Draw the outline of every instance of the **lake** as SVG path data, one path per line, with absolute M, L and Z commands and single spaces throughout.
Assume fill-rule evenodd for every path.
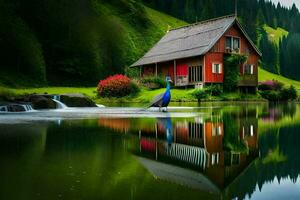
M 300 144 L 300 105 L 291 103 L 287 104 L 270 105 L 265 103 L 205 103 L 201 104 L 173 104 L 167 113 L 159 113 L 156 109 L 148 110 L 132 107 L 81 109 L 73 109 L 33 112 L 18 114 L 0 114 L 0 199 L 6 200 L 20 199 L 24 200 L 83 199 L 205 199 L 273 199 L 300 199 Z

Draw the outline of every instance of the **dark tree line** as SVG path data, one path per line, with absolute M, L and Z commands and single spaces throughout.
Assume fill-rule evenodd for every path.
M 273 42 L 269 40 L 268 35 L 264 30 L 261 30 L 260 40 L 259 41 L 259 45 L 258 45 L 263 55 L 261 61 L 261 67 L 264 69 L 273 73 L 280 74 L 279 57 L 279 53 L 278 46 Z
M 283 37 L 279 44 L 280 46 L 279 56 L 280 60 L 280 70 L 281 74 L 287 77 L 289 77 L 296 80 L 300 80 L 300 68 L 299 64 L 300 48 L 300 34 L 298 33 L 290 33 L 287 37 Z
M 273 42 L 269 40 L 267 33 L 265 31 L 261 31 L 260 41 L 259 43 L 259 47 L 263 55 L 261 62 L 261 67 L 268 71 L 288 77 L 296 80 L 300 80 L 300 68 L 299 64 L 300 48 L 300 33 L 291 33 L 287 36 L 285 36 L 280 40 L 278 45 Z
M 265 23 L 274 28 L 281 27 L 292 32 L 300 32 L 300 15 L 298 10 L 294 4 L 292 8 L 286 8 L 279 3 L 276 5 L 268 0 L 237 0 L 238 4 L 238 15 L 253 40 L 255 41 L 257 37 L 257 29 L 259 24 Z M 148 5 L 183 20 L 191 23 L 207 19 L 226 15 L 235 13 L 235 0 L 164 0 L 165 1 L 157 0 L 142 0 Z

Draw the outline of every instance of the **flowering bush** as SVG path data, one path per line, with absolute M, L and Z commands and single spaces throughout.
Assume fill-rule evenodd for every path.
M 262 82 L 259 84 L 258 89 L 262 91 L 269 90 L 281 90 L 283 88 L 284 84 L 278 81 L 274 80 L 267 80 L 269 81 Z
M 119 74 L 108 77 L 108 78 L 105 79 L 100 81 L 98 85 L 97 90 L 99 95 L 105 97 L 123 97 L 132 94 L 136 94 L 139 90 L 137 84 L 132 81 L 126 76 Z
M 295 100 L 297 97 L 297 90 L 292 86 L 291 86 L 288 88 L 284 87 L 284 84 L 278 81 L 273 81 L 267 81 L 260 83 L 259 87 L 258 87 L 260 91 L 259 92 L 262 97 L 268 100 L 273 102 L 280 101 L 284 101 Z

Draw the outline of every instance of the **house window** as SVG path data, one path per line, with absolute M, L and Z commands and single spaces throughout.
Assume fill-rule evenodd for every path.
M 251 75 L 255 74 L 254 73 L 254 65 L 246 64 L 244 66 L 244 74 Z
M 212 129 L 212 136 L 217 136 L 222 135 L 222 129 L 220 125 L 218 126 L 213 126 Z
M 221 74 L 222 72 L 222 65 L 219 63 L 213 63 L 212 66 L 212 73 Z
M 231 50 L 232 48 L 232 37 L 226 37 L 226 50 Z
M 192 83 L 198 82 L 202 82 L 202 66 L 192 66 L 190 67 L 189 68 L 189 82 Z
M 211 165 L 215 165 L 219 164 L 219 157 L 220 157 L 219 153 L 212 153 L 211 156 Z
M 252 124 L 250 127 L 250 136 L 252 137 L 254 134 L 254 126 Z
M 203 138 L 203 124 L 197 123 L 189 122 L 188 127 L 189 125 L 189 139 L 199 139 Z
M 245 138 L 245 136 L 250 137 L 248 136 L 253 137 L 255 133 L 254 129 L 254 125 L 246 125 L 242 127 L 243 138 Z
M 239 53 L 240 51 L 240 38 L 234 37 L 226 37 L 226 44 L 225 48 L 226 52 L 230 53 L 234 52 L 235 53 Z

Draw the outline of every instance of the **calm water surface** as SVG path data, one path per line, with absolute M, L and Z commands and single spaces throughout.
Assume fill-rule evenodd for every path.
M 73 109 L 61 111 L 47 111 L 22 114 L 0 114 L 0 200 L 20 199 L 24 200 L 80 199 L 200 199 L 300 199 L 300 144 L 300 106 L 296 104 L 272 105 L 255 103 L 221 104 L 214 103 L 197 105 L 193 104 L 184 104 L 179 107 L 170 108 L 169 113 L 159 113 L 155 110 L 143 110 L 136 108 L 108 108 L 95 110 L 89 109 Z

